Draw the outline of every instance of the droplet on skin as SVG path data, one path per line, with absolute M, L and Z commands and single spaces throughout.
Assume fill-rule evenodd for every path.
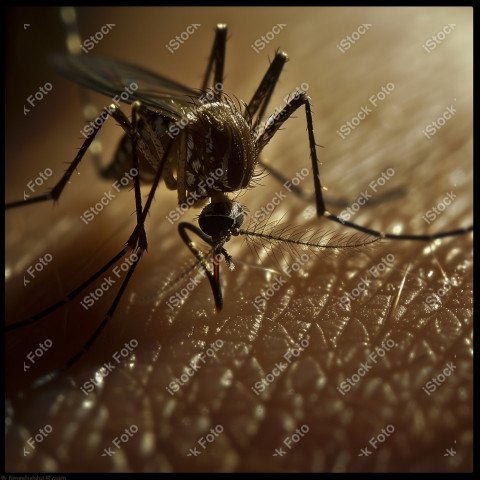
M 392 228 L 393 233 L 397 235 L 402 233 L 403 229 L 403 225 L 399 223 L 395 225 L 394 224 L 393 230 Z

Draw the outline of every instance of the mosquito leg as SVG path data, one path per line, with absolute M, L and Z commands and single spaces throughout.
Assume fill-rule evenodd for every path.
M 303 105 L 305 109 L 312 167 L 314 184 L 317 213 L 318 217 L 324 216 L 331 220 L 348 227 L 376 237 L 397 240 L 406 240 L 429 241 L 440 238 L 465 234 L 473 230 L 473 225 L 463 228 L 431 234 L 422 235 L 385 233 L 371 229 L 343 219 L 333 214 L 326 209 L 321 186 L 319 171 L 319 164 L 317 155 L 310 101 L 306 95 L 303 93 L 299 95 L 294 95 L 284 108 L 278 114 L 273 117 L 273 121 L 257 139 L 257 144 L 260 151 L 265 147 L 270 140 L 288 118 L 299 108 Z
M 307 192 L 298 186 L 291 183 L 289 179 L 272 166 L 260 159 L 259 161 L 259 165 L 269 172 L 274 179 L 284 185 L 289 181 L 288 189 L 298 197 L 306 201 L 311 202 L 315 200 L 315 192 Z M 404 196 L 406 192 L 405 187 L 399 187 L 390 190 L 382 194 L 377 195 L 366 203 L 364 207 L 369 207 L 383 202 L 392 199 Z M 331 198 L 325 197 L 326 203 L 342 208 L 347 208 L 351 206 L 352 202 L 345 198 Z
M 142 223 L 139 244 L 142 249 L 146 251 L 148 246 L 146 234 L 142 220 L 142 203 L 140 185 L 140 170 L 138 156 L 138 139 L 139 135 L 137 130 L 139 117 L 139 110 L 141 106 L 140 102 L 135 101 L 132 106 L 132 158 L 133 168 L 135 168 L 138 174 L 134 176 L 134 182 L 135 200 L 137 220 L 137 225 Z
M 143 250 L 141 248 L 136 251 L 130 267 L 113 302 L 102 321 L 80 351 L 71 357 L 59 371 L 65 370 L 69 368 L 81 358 L 91 347 L 94 342 L 107 325 L 110 320 L 113 316 L 135 270 L 143 254 Z
M 219 84 L 223 86 L 227 36 L 227 24 L 217 24 L 215 32 L 215 37 L 203 81 L 201 89 L 204 93 L 207 90 L 209 81 L 212 73 L 213 67 L 215 67 L 214 74 L 214 86 Z M 215 100 L 220 100 L 221 96 L 221 90 L 214 88 Z
M 161 160 L 158 171 L 148 197 L 147 202 L 140 218 L 140 220 L 128 241 L 126 247 L 108 262 L 102 268 L 79 287 L 69 294 L 66 299 L 53 305 L 34 317 L 24 322 L 6 327 L 7 331 L 30 324 L 35 323 L 79 294 L 87 285 L 91 283 L 107 270 L 123 256 L 127 253 L 131 245 L 137 243 L 139 236 L 141 244 L 141 232 L 143 232 L 144 222 L 160 180 L 165 162 L 168 156 L 172 142 L 170 142 Z M 134 250 L 135 256 L 130 257 L 132 262 L 117 294 L 113 302 L 102 321 L 84 345 L 81 350 L 74 355 L 60 368 L 43 377 L 33 384 L 33 388 L 39 387 L 51 381 L 74 364 L 86 353 L 87 353 L 97 338 L 107 325 L 113 316 L 144 251 L 141 247 Z
M 151 188 L 141 216 L 140 221 L 136 226 L 134 230 L 127 243 L 131 248 L 134 248 L 140 234 L 141 229 L 143 229 L 145 221 L 159 183 L 162 176 L 163 170 L 165 163 L 170 151 L 173 144 L 173 140 L 171 140 L 168 145 L 161 161 L 154 180 Z
M 61 195 L 72 174 L 76 170 L 88 149 L 92 143 L 98 132 L 104 124 L 106 119 L 111 116 L 124 127 L 129 124 L 128 120 L 121 110 L 116 105 L 112 104 L 104 110 L 108 114 L 105 118 L 99 117 L 102 120 L 100 126 L 92 131 L 87 137 L 83 143 L 74 160 L 72 161 L 62 177 L 56 185 L 47 193 L 31 197 L 25 200 L 14 201 L 5 205 L 5 209 L 8 209 L 49 200 L 57 201 Z
M 37 323 L 42 319 L 59 308 L 65 305 L 76 297 L 89 285 L 97 279 L 118 261 L 127 254 L 129 247 L 124 247 L 120 252 L 111 259 L 95 273 L 79 286 L 73 290 L 63 299 L 50 306 L 33 316 L 25 320 L 9 325 L 5 326 L 5 332 L 6 332 Z
M 210 283 L 214 297 L 217 312 L 223 309 L 223 298 L 220 281 L 219 270 L 219 260 L 218 255 L 214 253 L 214 272 L 211 271 L 206 261 L 205 256 L 202 251 L 197 248 L 189 236 L 186 230 L 190 230 L 204 241 L 214 247 L 211 238 L 194 225 L 186 222 L 181 222 L 178 226 L 179 234 L 181 238 L 196 258 L 200 261 Z
M 46 376 L 39 379 L 33 384 L 33 388 L 41 386 L 57 377 L 63 372 L 67 370 L 79 360 L 84 355 L 88 352 L 97 338 L 107 325 L 112 318 L 134 272 L 143 253 L 144 252 L 140 249 L 136 251 L 136 255 L 132 260 L 132 264 L 129 269 L 113 302 L 102 321 L 81 349 L 74 355 L 61 367 L 54 370 Z
M 247 108 L 246 115 L 253 119 L 256 114 L 258 113 L 257 119 L 253 125 L 254 128 L 259 124 L 263 117 L 281 73 L 284 65 L 288 60 L 288 55 L 284 52 L 277 52 L 274 58 L 257 89 L 249 103 Z
M 288 118 L 299 108 L 303 105 L 305 106 L 309 142 L 314 184 L 316 199 L 317 214 L 319 217 L 325 214 L 326 209 L 322 193 L 322 187 L 320 182 L 319 167 L 319 163 L 316 151 L 316 145 L 314 135 L 313 124 L 310 105 L 308 98 L 304 93 L 293 96 L 287 104 L 278 114 L 273 117 L 273 121 L 266 127 L 264 131 L 257 139 L 257 144 L 259 151 L 263 150 L 270 140 Z
M 82 43 L 77 21 L 77 13 L 74 7 L 60 7 L 60 12 L 65 31 L 65 41 L 68 52 L 73 55 L 82 55 Z M 83 88 L 78 88 L 83 106 L 83 115 L 86 123 L 94 122 L 98 115 L 98 110 L 92 100 L 90 90 Z M 90 147 L 90 151 L 97 173 L 104 178 L 104 168 L 102 165 L 102 147 L 99 140 L 95 140 Z
M 68 294 L 66 298 L 52 305 L 30 318 L 25 320 L 5 327 L 6 331 L 12 330 L 35 323 L 54 311 L 67 303 L 74 298 L 90 284 L 98 278 L 130 250 L 135 250 L 138 241 L 143 254 L 143 248 L 142 231 L 144 234 L 144 223 L 152 202 L 162 174 L 164 165 L 169 153 L 172 144 L 172 140 L 167 147 L 161 161 L 154 181 L 149 193 L 148 199 L 144 208 L 140 215 L 138 209 L 141 205 L 141 199 L 139 182 L 136 190 L 137 225 L 128 240 L 125 247 L 121 251 L 81 285 Z M 139 181 L 139 174 L 134 178 Z M 136 113 L 132 116 L 135 122 Z
M 68 369 L 82 357 L 89 350 L 96 339 L 100 334 L 113 316 L 133 274 L 144 251 L 141 246 L 135 250 L 135 256 L 124 280 L 112 304 L 106 314 L 104 318 L 100 324 L 84 345 L 82 349 L 69 359 L 62 368 L 56 370 L 49 375 L 48 381 L 52 380 L 60 373 Z M 173 142 L 170 141 L 160 162 L 159 167 L 144 208 L 141 217 L 127 243 L 127 247 L 122 252 L 136 244 L 140 235 L 140 245 L 141 243 L 141 232 L 143 232 L 145 219 L 148 213 L 163 172 L 163 168 Z M 136 113 L 133 113 L 133 121 L 135 122 Z

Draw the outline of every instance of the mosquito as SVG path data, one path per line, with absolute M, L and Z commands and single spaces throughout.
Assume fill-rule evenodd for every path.
M 77 155 L 56 185 L 47 193 L 7 204 L 7 209 L 50 200 L 58 201 L 72 174 L 76 170 L 107 118 L 112 117 L 123 129 L 124 133 L 111 164 L 104 168 L 96 162 L 101 177 L 118 179 L 133 167 L 139 172 L 133 179 L 136 216 L 136 225 L 123 249 L 86 281 L 61 300 L 28 319 L 6 326 L 7 331 L 34 324 L 73 299 L 130 251 L 136 254 L 114 299 L 104 318 L 80 351 L 68 360 L 63 369 L 69 368 L 85 354 L 113 316 L 139 262 L 148 246 L 144 224 L 161 179 L 167 188 L 177 192 L 178 204 L 184 204 L 191 195 L 195 195 L 195 207 L 202 208 L 197 225 L 185 222 L 178 223 L 179 236 L 204 270 L 209 281 L 217 310 L 222 310 L 223 298 L 220 277 L 220 265 L 223 260 L 230 269 L 234 262 L 225 247 L 231 238 L 241 236 L 311 248 L 358 248 L 380 240 L 403 240 L 426 241 L 465 234 L 474 230 L 473 226 L 424 235 L 385 233 L 345 220 L 327 210 L 320 178 L 310 99 L 305 93 L 294 92 L 284 107 L 261 126 L 275 88 L 288 57 L 284 51 L 277 51 L 258 87 L 248 103 L 235 101 L 223 91 L 227 35 L 227 25 L 218 23 L 206 70 L 200 89 L 194 89 L 151 71 L 107 57 L 71 53 L 55 55 L 52 59 L 53 66 L 59 73 L 86 88 L 121 100 L 131 106 L 131 122 L 114 102 L 106 109 L 99 125 L 86 130 L 86 137 Z M 303 108 L 305 113 L 317 216 L 340 224 L 363 234 L 363 240 L 337 244 L 323 243 L 313 236 L 305 239 L 303 235 L 284 235 L 276 229 L 267 232 L 264 228 L 242 229 L 246 209 L 233 197 L 237 192 L 254 186 L 257 168 L 263 168 L 276 180 L 284 183 L 288 180 L 274 167 L 260 159 L 262 151 L 288 119 L 298 110 Z M 192 239 L 193 234 L 210 246 L 209 256 L 198 247 Z M 141 182 L 151 185 L 145 204 L 143 204 L 140 187 Z M 310 196 L 297 186 L 291 191 L 305 200 Z M 75 25 L 72 19 L 67 27 L 75 33 Z

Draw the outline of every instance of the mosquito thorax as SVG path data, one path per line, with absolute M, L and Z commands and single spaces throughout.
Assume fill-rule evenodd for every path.
M 244 212 L 242 206 L 237 202 L 226 199 L 222 201 L 213 201 L 203 209 L 199 216 L 198 222 L 201 229 L 204 233 L 211 237 L 214 243 L 224 243 L 228 241 L 232 235 L 238 235 L 241 226 L 244 220 Z
M 197 191 L 207 181 L 207 196 L 222 192 L 233 192 L 247 187 L 251 180 L 256 164 L 256 153 L 255 142 L 249 123 L 245 120 L 237 107 L 231 101 L 223 100 L 204 104 L 197 108 L 194 118 L 189 124 L 186 130 L 186 139 L 185 184 L 187 191 Z

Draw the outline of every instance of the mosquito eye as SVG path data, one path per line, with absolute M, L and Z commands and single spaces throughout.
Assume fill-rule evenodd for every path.
M 235 217 L 234 222 L 233 228 L 240 228 L 244 221 L 244 216 L 243 212 L 241 212 Z
M 240 204 L 234 201 L 227 201 L 223 202 L 213 202 L 206 206 L 201 213 L 198 220 L 201 230 L 206 234 L 216 239 L 223 237 L 227 237 L 240 228 L 244 220 L 244 215 L 243 210 Z
M 199 225 L 202 231 L 208 235 L 215 238 L 221 236 L 222 233 L 226 233 L 233 227 L 234 223 L 234 219 L 230 217 L 223 215 L 208 214 L 204 214 L 199 216 Z

